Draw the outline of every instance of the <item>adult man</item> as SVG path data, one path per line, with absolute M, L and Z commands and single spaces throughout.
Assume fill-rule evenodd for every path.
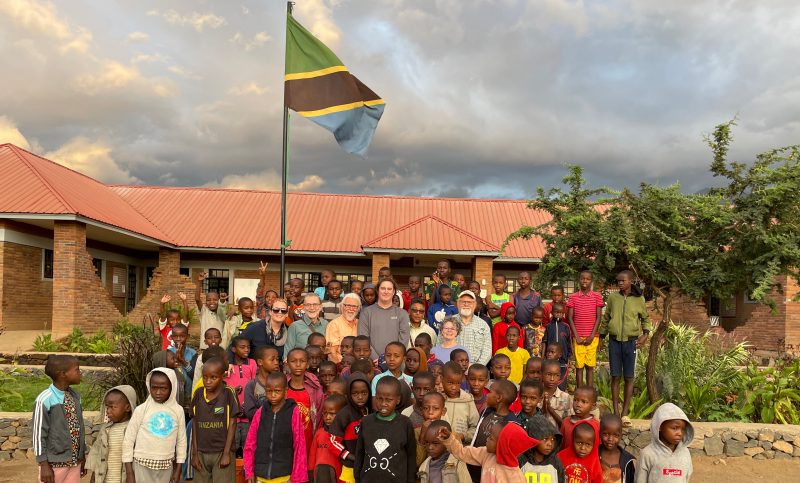
M 377 288 L 378 298 L 376 303 L 365 308 L 361 312 L 358 324 L 358 335 L 364 335 L 370 338 L 371 350 L 371 358 L 376 361 L 384 351 L 387 344 L 394 341 L 400 341 L 405 345 L 409 339 L 409 314 L 401 308 L 393 305 L 393 298 L 397 291 L 396 284 L 393 279 L 387 278 L 380 281 Z
M 461 291 L 458 282 L 450 279 L 451 270 L 450 261 L 447 259 L 438 260 L 436 269 L 433 273 L 430 281 L 425 286 L 425 294 L 428 300 L 429 305 L 439 302 L 438 297 L 439 286 L 446 285 L 450 287 L 454 294 L 459 294 Z
M 344 296 L 340 305 L 341 313 L 338 317 L 331 321 L 327 327 L 326 334 L 327 345 L 330 347 L 329 360 L 338 364 L 342 359 L 340 348 L 341 343 L 344 337 L 350 336 L 354 337 L 358 335 L 358 323 L 357 314 L 361 307 L 361 300 L 359 296 L 354 293 L 349 293 Z
M 314 293 L 307 293 L 303 300 L 303 307 L 304 313 L 301 319 L 296 320 L 288 329 L 287 341 L 284 348 L 284 355 L 288 355 L 290 351 L 296 347 L 305 348 L 308 336 L 312 333 L 320 333 L 324 335 L 329 322 L 322 317 L 321 310 L 322 310 L 321 301 L 318 295 Z
M 469 290 L 464 290 L 459 294 L 458 301 L 458 315 L 454 316 L 461 324 L 462 328 L 461 332 L 458 337 L 457 342 L 466 348 L 470 358 L 470 363 L 478 363 L 486 365 L 492 357 L 491 344 L 491 330 L 488 324 L 482 319 L 474 314 L 476 303 L 476 298 L 474 293 Z M 441 334 L 439 336 L 439 343 L 443 342 Z

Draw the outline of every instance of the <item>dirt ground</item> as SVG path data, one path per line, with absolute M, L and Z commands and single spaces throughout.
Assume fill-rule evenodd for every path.
M 769 481 L 773 483 L 794 483 L 798 481 L 798 474 L 800 474 L 800 461 L 794 460 L 757 460 L 747 457 L 724 459 L 725 463 L 713 464 L 720 459 L 712 457 L 694 457 L 694 472 L 692 481 L 703 483 L 717 481 L 728 483 L 749 483 L 755 481 Z M 0 482 L 35 482 L 37 474 L 37 469 L 34 463 L 29 461 L 19 462 L 11 461 L 0 463 Z M 88 477 L 83 480 L 88 481 Z

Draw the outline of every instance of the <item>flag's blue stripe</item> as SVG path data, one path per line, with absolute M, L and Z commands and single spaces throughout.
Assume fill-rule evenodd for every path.
M 338 143 L 346 152 L 365 157 L 378 123 L 384 111 L 385 104 L 370 106 L 362 106 L 354 109 L 318 116 L 306 117 L 333 133 Z

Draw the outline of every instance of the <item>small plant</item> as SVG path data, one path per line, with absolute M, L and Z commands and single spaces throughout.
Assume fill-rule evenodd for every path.
M 52 339 L 52 334 L 44 334 L 44 333 L 37 336 L 33 343 L 33 350 L 37 352 L 56 352 L 59 347 L 57 342 Z
M 18 392 L 10 389 L 10 387 L 14 381 L 14 377 L 4 371 L 0 371 L 0 407 L 10 403 L 20 405 L 23 403 L 23 396 Z
M 81 329 L 77 327 L 74 327 L 71 333 L 63 340 L 62 345 L 64 351 L 78 353 L 87 352 L 88 348 L 88 344 Z
M 113 330 L 117 347 L 116 353 L 120 354 L 119 364 L 111 374 L 98 383 L 107 389 L 122 384 L 127 384 L 133 386 L 137 393 L 139 400 L 143 401 L 147 398 L 146 377 L 152 367 L 152 356 L 161 349 L 161 340 L 155 328 L 154 320 L 146 320 L 140 325 L 131 324 L 127 321 L 119 321 Z
M 697 420 L 702 419 L 705 415 L 710 406 L 717 398 L 716 392 L 712 388 L 709 383 L 698 385 L 695 380 L 690 378 L 686 382 L 683 391 L 685 394 L 685 402 L 684 407 L 687 411 L 690 418 Z
M 104 331 L 100 330 L 87 341 L 87 348 L 89 352 L 99 354 L 109 354 L 114 352 L 116 345 L 113 340 L 110 339 Z
M 789 361 L 781 361 L 777 367 L 762 369 L 752 364 L 748 367 L 740 402 L 743 413 L 749 417 L 754 422 L 792 424 L 800 424 L 800 359 Z
M 632 398 L 628 416 L 632 419 L 646 419 L 650 417 L 656 409 L 656 408 L 662 404 L 663 400 L 661 399 L 651 404 L 649 403 L 648 396 L 646 391 L 640 391 L 638 395 L 636 395 Z

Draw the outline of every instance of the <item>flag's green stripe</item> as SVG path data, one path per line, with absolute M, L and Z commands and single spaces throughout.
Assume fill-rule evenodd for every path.
M 315 71 L 335 66 L 344 65 L 341 61 L 331 50 L 315 37 L 290 15 L 287 17 L 285 74 L 290 74 Z
M 381 98 L 350 73 L 346 71 L 332 73 L 327 75 L 304 79 L 285 81 L 285 97 L 287 106 L 297 112 L 314 111 L 340 105 L 350 104 L 359 101 L 371 101 Z

